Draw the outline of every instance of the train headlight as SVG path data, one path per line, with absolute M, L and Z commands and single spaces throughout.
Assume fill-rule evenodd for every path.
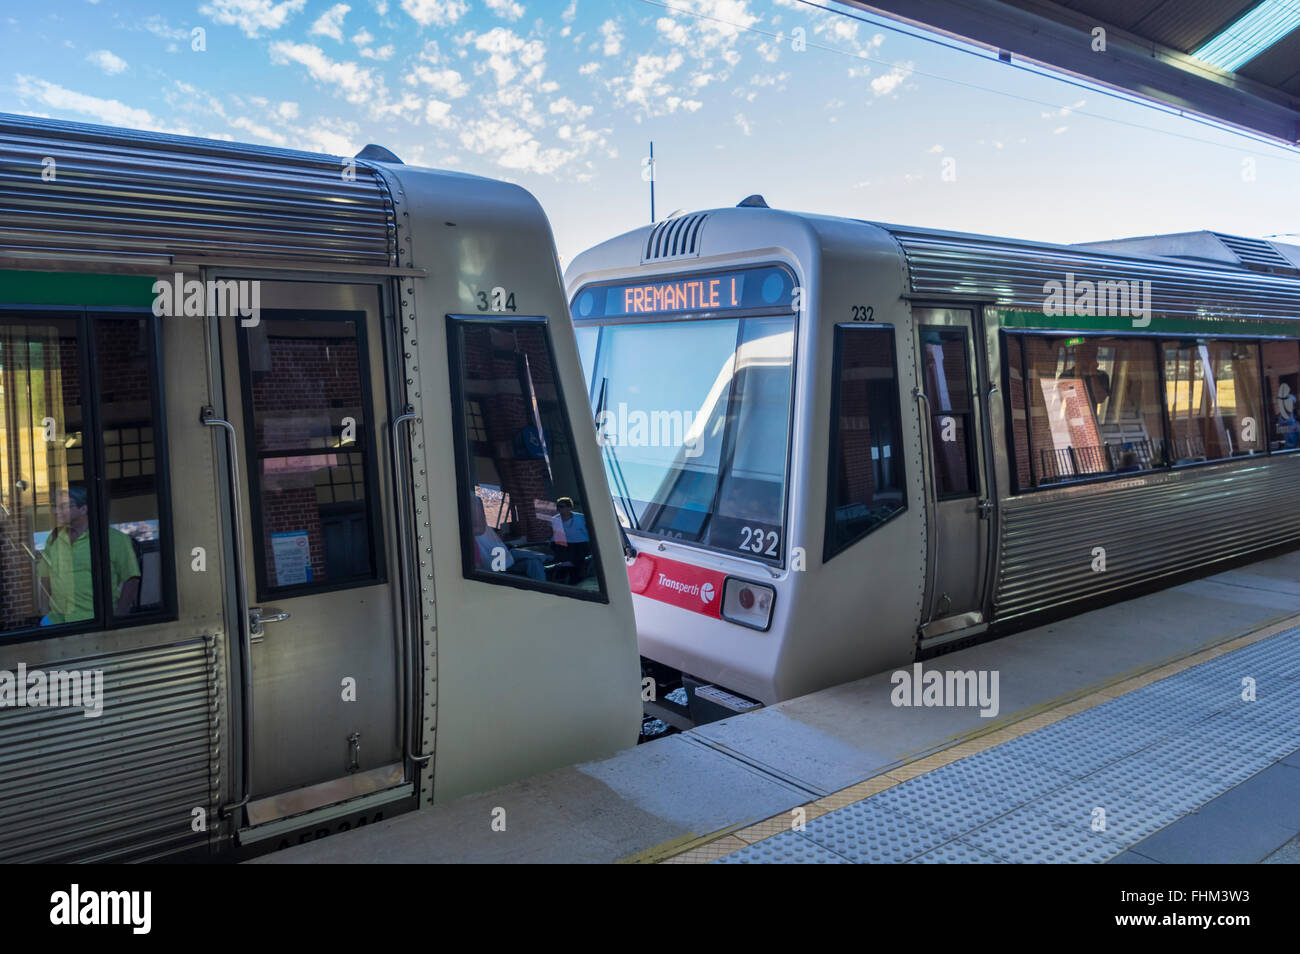
M 729 577 L 725 580 L 721 616 L 726 620 L 755 629 L 766 631 L 771 624 L 772 610 L 775 598 L 775 591 L 773 587 L 741 579 Z

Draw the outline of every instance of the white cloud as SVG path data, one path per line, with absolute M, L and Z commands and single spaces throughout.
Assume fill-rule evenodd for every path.
M 927 150 L 930 153 L 938 154 L 944 152 L 944 147 L 940 144 L 935 144 Z
M 524 7 L 513 0 L 486 0 L 486 4 L 491 11 L 499 17 L 512 21 L 520 19 L 526 12 Z
M 282 27 L 291 15 L 302 10 L 307 0 L 285 0 L 279 3 L 273 3 L 269 0 L 212 0 L 199 6 L 200 11 L 222 25 L 235 25 L 250 37 L 257 37 L 262 29 L 273 31 Z
M 291 120 L 298 118 L 299 114 L 299 107 L 297 103 L 288 101 L 278 104 L 277 113 L 282 119 Z
M 109 75 L 115 75 L 125 71 L 129 67 L 126 61 L 107 50 L 98 50 L 89 54 L 86 59 Z
M 339 3 L 334 5 L 314 22 L 310 30 L 313 35 L 322 35 L 327 36 L 339 42 L 343 42 L 342 22 L 346 14 L 350 11 L 351 7 L 346 4 Z
M 562 14 L 561 19 L 566 23 L 572 23 L 576 16 L 577 6 L 578 0 L 571 0 L 569 5 Z
M 458 98 L 467 94 L 469 90 L 460 73 L 453 69 L 436 70 L 419 64 L 410 72 L 412 77 L 437 92 L 450 98 Z
M 745 136 L 750 136 L 751 134 L 752 127 L 750 123 L 743 114 L 737 113 L 734 117 L 734 121 L 740 128 Z
M 579 68 L 578 72 L 582 75 L 590 75 L 601 69 L 601 63 L 594 61 L 585 64 Z
M 428 124 L 440 126 L 450 126 L 449 117 L 452 109 L 451 104 L 431 98 L 427 103 L 425 117 Z
M 395 51 L 394 45 L 389 44 L 379 48 L 364 48 L 359 51 L 360 55 L 364 58 L 369 58 L 381 61 L 386 61 L 392 57 Z
M 273 43 L 270 49 L 273 61 L 277 63 L 295 62 L 305 67 L 312 78 L 320 82 L 337 87 L 347 101 L 356 104 L 368 104 L 380 111 L 386 110 L 386 95 L 382 80 L 376 77 L 372 71 L 353 62 L 332 60 L 318 47 L 284 41 Z
M 374 41 L 374 37 L 364 26 L 360 31 L 351 38 L 352 42 L 359 47 L 367 45 Z
M 615 56 L 621 52 L 624 36 L 615 21 L 607 20 L 600 26 L 599 31 L 604 39 L 603 44 L 603 52 L 605 56 Z
M 503 27 L 496 27 L 485 33 L 477 34 L 472 31 L 456 39 L 457 44 L 471 44 L 478 50 L 489 54 L 486 62 L 476 66 L 476 72 L 491 70 L 495 76 L 498 86 L 504 86 L 515 80 L 522 70 L 528 70 L 522 81 L 538 84 L 545 69 L 544 57 L 547 47 L 539 40 L 525 40 L 510 30 Z
M 454 25 L 467 12 L 468 7 L 464 0 L 401 0 L 401 8 L 422 26 L 434 25 L 445 26 Z
M 157 131 L 176 131 L 167 129 L 147 110 L 131 107 L 117 100 L 104 99 L 72 91 L 53 83 L 19 73 L 15 78 L 16 82 L 15 90 L 21 98 L 34 100 L 51 109 L 76 113 L 92 117 L 95 122 L 129 128 Z
M 896 65 L 887 73 L 872 80 L 870 85 L 874 95 L 878 97 L 888 95 L 893 92 L 906 81 L 911 72 L 913 64 L 909 60 L 906 64 Z
M 580 121 L 590 116 L 595 108 L 589 105 L 579 106 L 567 97 L 562 97 L 550 103 L 549 111 L 554 114 L 558 114 L 574 120 Z

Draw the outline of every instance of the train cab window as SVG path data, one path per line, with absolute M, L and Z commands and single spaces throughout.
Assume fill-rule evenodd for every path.
M 1145 340 L 1090 337 L 1023 336 L 1015 350 L 1008 346 L 1009 360 L 1015 360 L 1019 351 L 1025 413 L 1023 424 L 1015 418 L 1019 395 L 1012 394 L 1013 431 L 1019 478 L 1022 458 L 1027 458 L 1035 486 L 1106 475 L 1146 471 L 1167 465 L 1155 342 Z M 1015 391 L 1016 375 L 1009 375 Z
M 1258 344 L 1248 342 L 1219 341 L 1165 341 L 1162 346 L 1172 462 L 1177 465 L 1263 453 L 1268 424 L 1261 415 Z
M 169 533 L 158 483 L 163 470 L 154 319 L 126 315 L 91 318 L 84 311 L 57 317 L 31 316 L 0 318 L 0 575 L 0 633 L 78 631 L 156 619 L 171 607 L 171 572 L 164 543 Z
M 1270 448 L 1274 453 L 1300 449 L 1300 419 L 1297 402 L 1300 398 L 1300 343 L 1293 341 L 1270 341 L 1262 343 L 1262 361 L 1264 369 L 1266 400 L 1270 402 L 1268 409 L 1270 421 Z
M 245 414 L 252 498 L 251 505 L 259 594 L 302 592 L 371 582 L 379 575 L 374 503 L 374 439 L 367 378 L 368 359 L 363 323 L 354 312 L 263 312 L 262 321 L 240 334 L 240 354 L 246 391 Z
M 779 566 L 785 551 L 785 499 L 795 327 L 793 316 L 753 317 L 608 325 L 601 328 L 592 377 L 592 398 L 616 514 L 627 530 L 686 541 Z
M 827 516 L 824 556 L 825 561 L 868 534 L 906 507 L 902 443 L 893 328 L 886 326 L 854 326 L 836 326 L 834 340 L 835 361 L 832 400 L 832 417 Z
M 930 411 L 930 428 L 937 496 L 941 499 L 964 496 L 978 491 L 972 443 L 974 437 L 966 330 L 923 325 L 919 329 L 925 389 Z
M 546 323 L 543 319 L 489 320 L 449 317 L 449 333 L 464 575 L 471 579 L 604 601 L 606 590 L 589 513 L 607 502 L 589 499 L 583 485 Z M 580 419 L 586 418 L 588 405 L 580 403 Z

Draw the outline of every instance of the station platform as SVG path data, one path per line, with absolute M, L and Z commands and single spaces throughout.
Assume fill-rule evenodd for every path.
M 606 760 L 578 765 L 254 859 L 248 863 L 522 862 L 757 863 L 1282 862 L 1296 857 L 1300 823 L 1300 555 L 1290 554 L 1225 572 L 927 661 L 924 670 L 998 673 L 998 713 L 984 718 L 978 706 L 896 706 L 890 671 L 626 750 Z M 507 828 L 493 830 L 494 810 L 504 808 Z

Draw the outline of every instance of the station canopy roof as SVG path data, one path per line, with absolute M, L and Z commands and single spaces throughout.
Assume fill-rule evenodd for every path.
M 1300 0 L 869 0 L 842 0 L 847 5 L 973 43 L 1080 78 L 1293 145 L 1300 144 Z M 1105 31 L 1105 51 L 1095 50 L 1098 26 Z

